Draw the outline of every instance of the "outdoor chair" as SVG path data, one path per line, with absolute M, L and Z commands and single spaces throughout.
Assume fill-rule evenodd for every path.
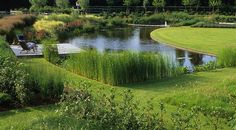
M 24 37 L 23 35 L 17 35 L 17 39 L 19 44 L 22 48 L 21 52 L 20 53 L 22 53 L 24 51 L 28 52 L 27 53 L 32 50 L 33 50 L 34 54 L 37 50 L 37 46 L 36 42 L 31 41 L 27 42 Z

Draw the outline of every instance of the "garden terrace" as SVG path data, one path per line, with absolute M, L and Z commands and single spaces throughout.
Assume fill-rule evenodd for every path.
M 37 45 L 38 47 L 37 46 L 37 51 L 34 53 L 32 50 L 27 53 L 28 52 L 24 51 L 21 54 L 22 47 L 18 45 L 10 45 L 10 47 L 14 53 L 17 57 L 39 57 L 43 56 L 43 45 L 39 44 L 41 45 Z M 61 43 L 63 44 L 57 44 L 58 54 L 61 55 L 67 55 L 76 53 L 80 53 L 82 50 L 83 52 L 83 50 L 71 44 L 67 44 L 63 43 L 65 44 Z

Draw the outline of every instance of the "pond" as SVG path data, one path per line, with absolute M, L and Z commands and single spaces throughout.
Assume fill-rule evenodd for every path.
M 91 34 L 84 34 L 75 38 L 69 40 L 69 43 L 81 48 L 94 48 L 101 52 L 106 51 L 118 51 L 127 50 L 136 52 L 140 52 L 144 51 L 149 52 L 158 52 L 162 54 L 171 58 L 175 63 L 180 65 L 181 66 L 188 67 L 190 71 L 194 67 L 192 66 L 206 64 L 211 61 L 215 61 L 216 57 L 204 54 L 194 53 L 189 51 L 183 50 L 178 49 L 164 44 L 159 43 L 151 39 L 150 34 L 153 30 L 158 29 L 154 27 L 130 27 L 128 28 L 112 29 L 106 30 L 102 30 L 99 32 Z

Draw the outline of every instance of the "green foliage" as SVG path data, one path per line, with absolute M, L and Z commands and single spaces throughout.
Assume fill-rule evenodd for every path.
M 60 8 L 67 8 L 69 5 L 69 1 L 67 0 L 56 0 L 55 3 L 56 1 L 56 6 Z
M 54 13 L 43 17 L 43 20 L 52 21 L 60 21 L 66 23 L 71 22 L 76 20 L 76 18 L 70 15 L 66 14 L 56 14 Z
M 29 0 L 30 4 L 31 2 L 32 7 L 43 7 L 47 5 L 48 0 Z
M 24 100 L 27 95 L 25 93 L 26 89 L 24 86 L 25 80 L 27 76 L 27 74 L 23 69 L 24 65 L 18 61 L 17 60 L 10 51 L 6 44 L 6 43 L 2 37 L 0 40 L 0 92 L 2 92 L 10 95 L 14 100 L 18 100 L 19 102 L 24 103 Z
M 209 71 L 217 69 L 217 63 L 215 62 L 210 62 L 208 63 L 203 65 L 195 66 L 194 67 L 194 72 L 200 72 L 205 71 Z
M 40 7 L 36 7 L 32 6 L 30 9 L 30 12 L 41 13 L 62 13 L 69 14 L 73 11 L 72 10 L 71 8 L 60 8 L 53 6 L 48 6 Z
M 143 6 L 145 10 L 145 13 L 147 9 L 147 5 L 149 5 L 149 0 L 143 0 Z
M 58 52 L 57 44 L 57 40 L 54 38 L 49 38 L 51 39 L 46 39 L 42 41 L 43 47 L 44 47 L 43 50 L 43 54 L 45 59 L 50 62 L 55 64 L 59 64 L 60 62 L 60 58 Z
M 83 25 L 82 30 L 81 32 L 86 33 L 91 33 L 95 31 L 95 26 L 89 22 L 87 22 Z
M 61 95 L 62 95 L 64 88 L 64 78 L 65 76 L 61 73 L 60 69 L 59 71 L 55 68 L 51 68 L 47 66 L 35 64 L 31 64 L 26 66 L 25 69 L 29 74 L 29 75 L 26 80 L 25 87 L 26 85 L 28 89 L 27 94 L 27 102 L 31 104 L 51 103 L 53 103 L 59 100 Z
M 197 0 L 182 0 L 182 4 L 185 6 L 192 6 L 196 4 L 197 4 Z
M 123 4 L 128 7 L 130 6 L 139 4 L 140 0 L 123 0 L 124 3 Z
M 90 0 L 78 0 L 77 2 L 80 6 L 83 11 L 86 11 L 89 6 Z
M 152 5 L 156 8 L 155 11 L 156 12 L 157 12 L 157 8 L 164 8 L 166 4 L 166 0 L 153 0 Z
M 12 98 L 9 94 L 3 93 L 0 92 L 0 109 L 2 106 L 6 107 L 10 107 L 13 102 Z
M 137 101 L 134 100 L 134 94 L 129 90 L 119 93 L 119 97 L 115 94 L 116 92 L 115 90 L 111 90 L 109 94 L 102 94 L 99 96 L 94 96 L 88 88 L 91 87 L 86 84 L 82 84 L 84 85 L 80 85 L 80 89 L 68 94 L 64 95 L 60 104 L 61 108 L 59 109 L 59 113 L 63 116 L 69 117 L 73 119 L 77 119 L 78 121 L 85 120 L 87 123 L 86 129 L 96 128 L 97 129 L 137 129 L 135 130 L 142 129 L 147 129 L 166 128 L 162 123 L 161 116 L 158 114 L 154 112 L 153 104 L 149 102 L 147 107 L 142 108 Z M 165 107 L 162 107 L 162 111 L 164 111 Z M 138 112 L 142 109 L 142 113 Z
M 139 17 L 134 18 L 134 23 L 149 24 L 157 25 L 164 24 L 166 20 L 170 25 L 174 26 L 178 25 L 179 26 L 188 26 L 196 23 L 200 21 L 203 21 L 203 19 L 204 18 L 196 16 L 187 14 L 189 13 L 181 12 L 174 12 L 170 13 L 157 13 L 149 16 Z
M 147 53 L 133 53 L 129 52 L 113 53 L 101 53 L 94 51 L 87 51 L 89 52 L 84 52 L 77 55 L 72 55 L 64 64 L 65 68 L 75 73 L 106 83 L 114 85 L 124 84 L 137 82 L 141 82 L 149 80 L 155 80 L 173 76 L 177 75 L 180 73 L 170 61 L 168 61 L 168 58 L 160 55 L 161 54 Z
M 112 6 L 114 5 L 115 1 L 113 0 L 106 0 L 107 4 L 107 5 Z
M 219 8 L 222 4 L 222 1 L 220 0 L 209 0 L 209 2 L 208 2 L 210 7 L 212 7 L 212 10 L 214 13 L 215 9 L 215 8 Z
M 224 67 L 235 67 L 236 65 L 236 48 L 232 47 L 228 47 L 223 49 L 222 50 L 218 55 L 218 64 Z

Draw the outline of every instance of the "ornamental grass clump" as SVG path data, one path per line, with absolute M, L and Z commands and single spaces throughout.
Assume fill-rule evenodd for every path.
M 151 53 L 133 53 L 129 52 L 111 53 L 100 53 L 96 51 L 90 51 L 84 52 L 79 54 L 73 55 L 64 63 L 64 67 L 73 72 L 101 82 L 113 85 L 125 84 L 130 83 L 141 82 L 149 80 L 156 80 L 177 75 L 181 73 L 174 64 L 172 64 L 168 58 L 163 56 L 159 54 Z
M 13 30 L 14 28 L 28 26 L 33 24 L 36 19 L 37 18 L 33 15 L 25 14 L 21 15 L 11 16 L 2 17 L 4 18 L 0 19 L 0 34 L 6 34 Z
M 28 76 L 25 84 L 30 91 L 28 94 L 28 95 L 30 98 L 29 102 L 34 103 L 36 98 L 38 101 L 39 102 L 47 103 L 48 102 L 55 102 L 59 100 L 61 95 L 62 95 L 64 88 L 64 76 L 61 71 L 58 71 L 58 69 L 48 67 L 48 66 L 39 65 L 35 64 L 27 65 L 25 69 L 29 76 Z
M 229 48 L 225 48 L 219 53 L 218 58 L 218 62 L 220 66 L 225 67 L 235 67 L 236 65 L 236 48 L 232 47 L 227 47 Z

